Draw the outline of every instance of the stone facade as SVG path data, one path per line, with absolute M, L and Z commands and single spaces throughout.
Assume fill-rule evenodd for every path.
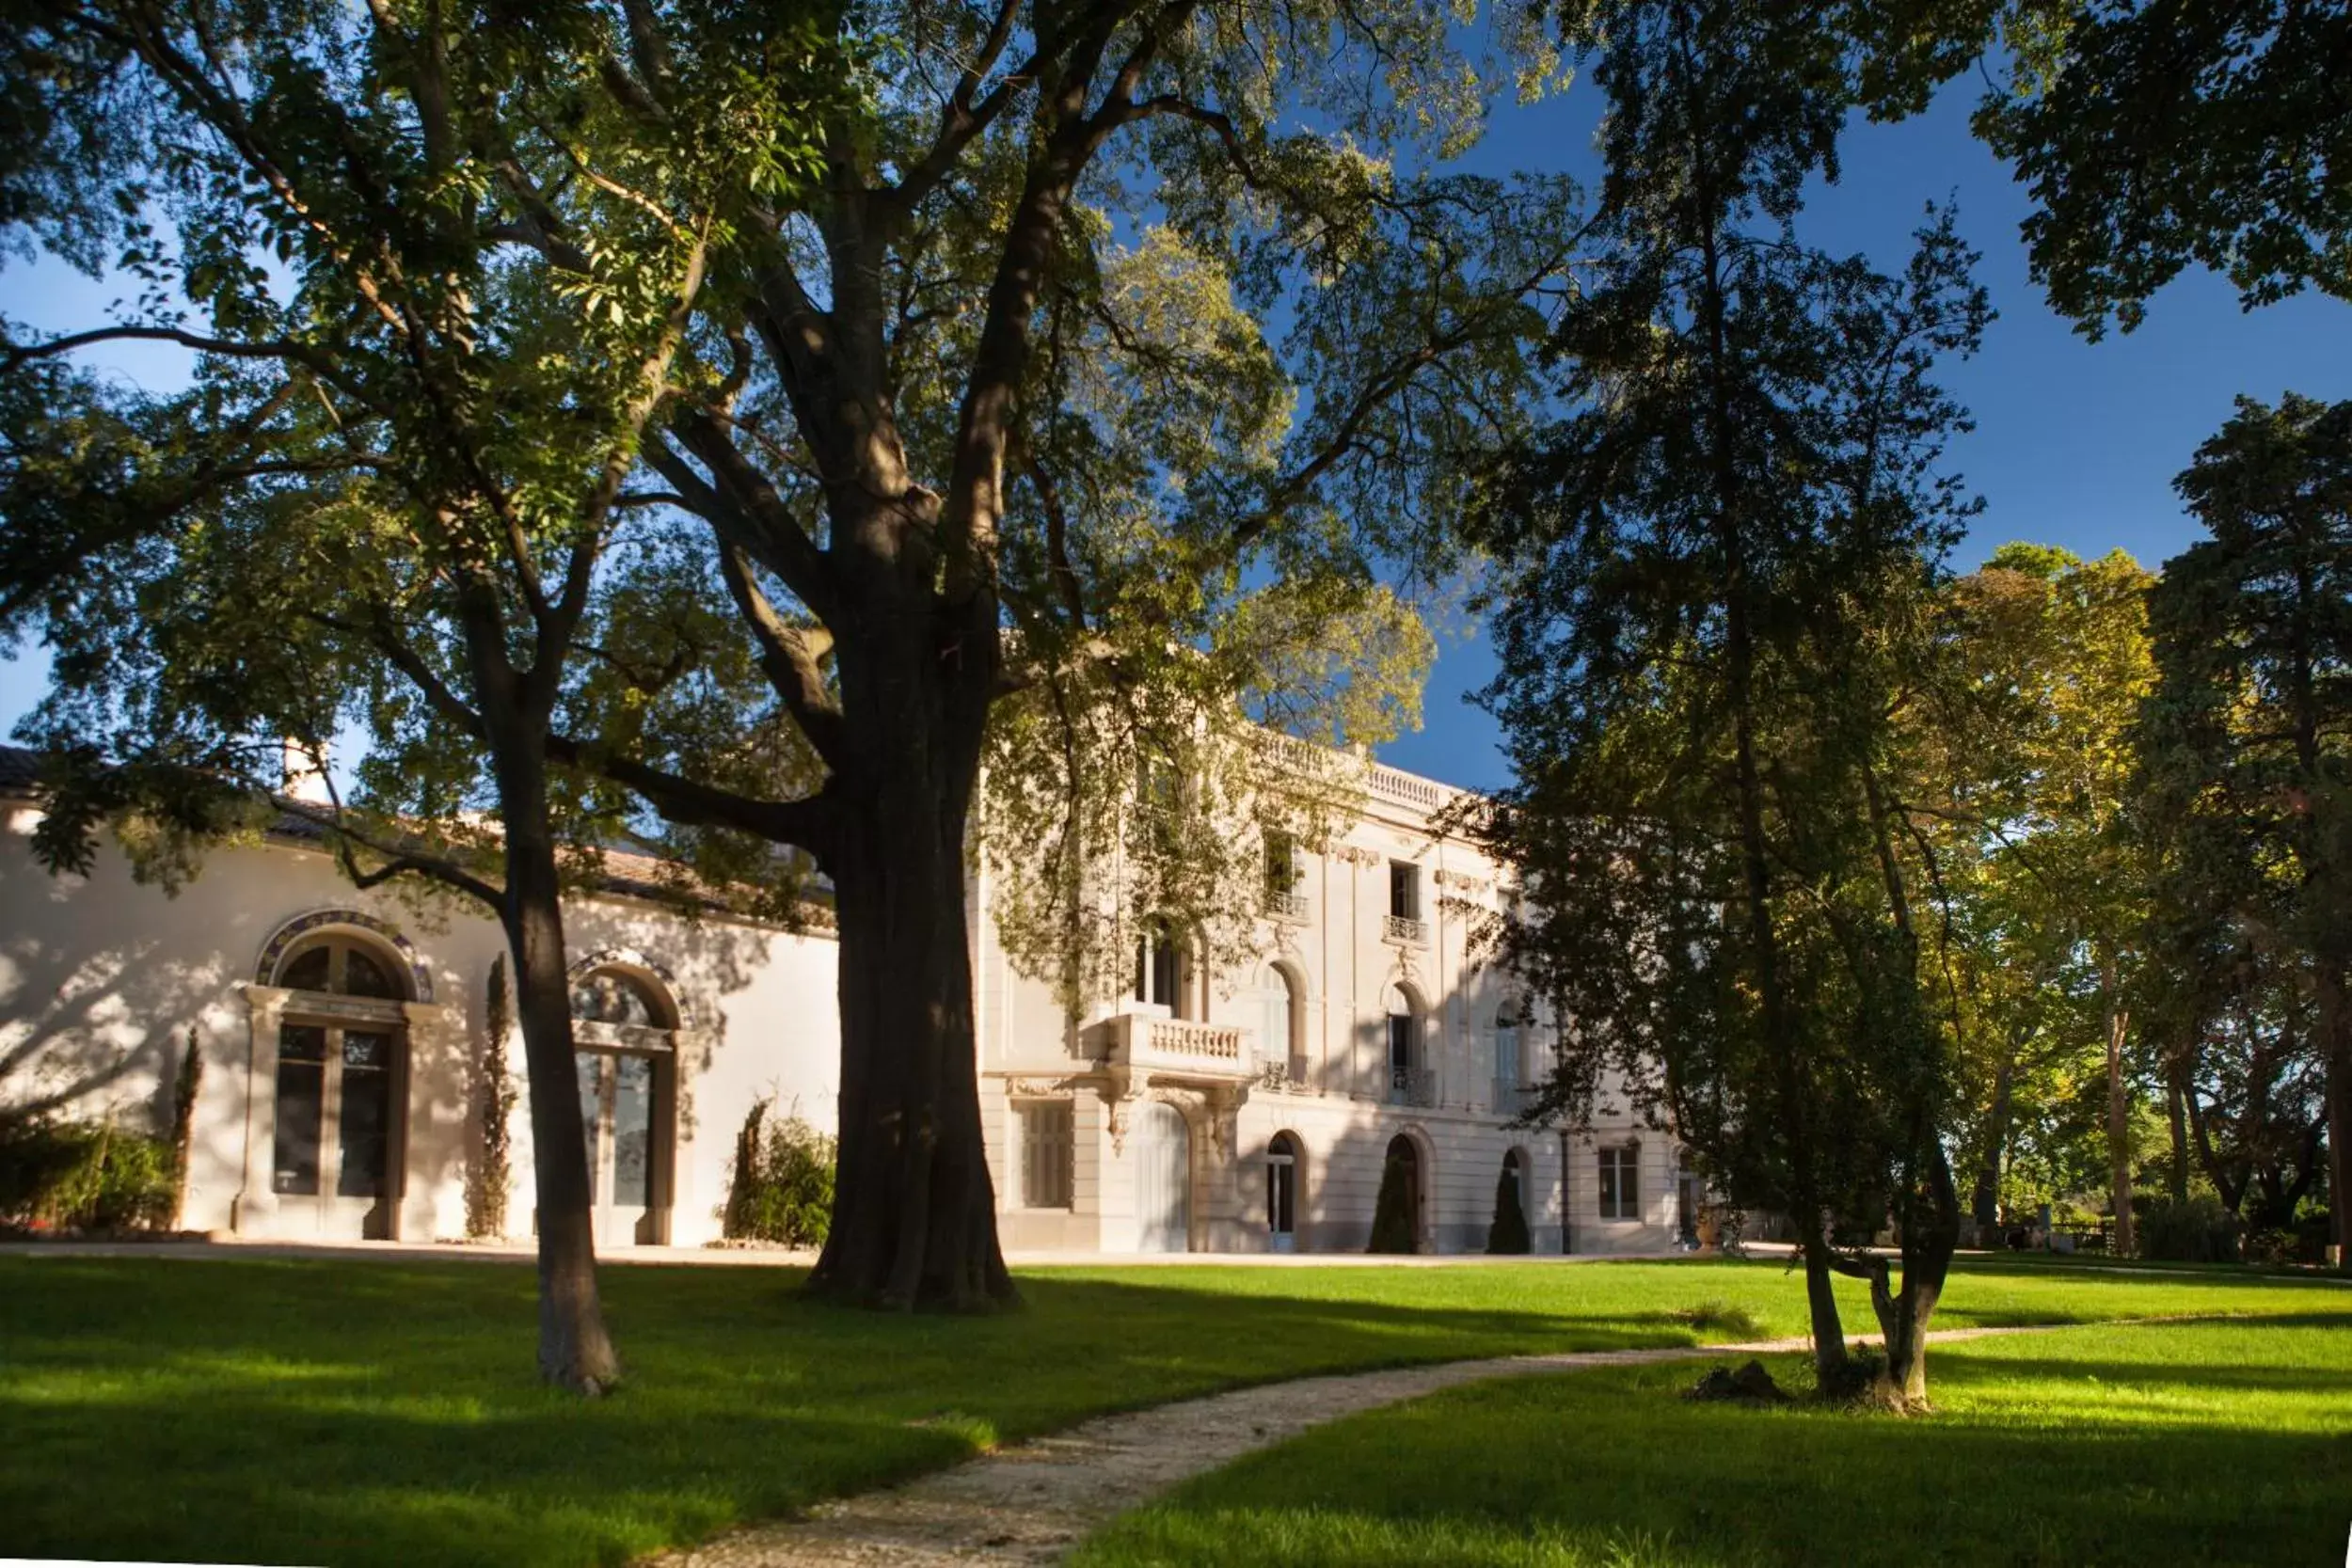
M 1341 843 L 1298 854 L 1299 882 L 1263 920 L 1263 960 L 1231 974 L 1169 964 L 1178 994 L 1107 1002 L 1073 1024 L 1042 984 L 1016 974 L 991 934 L 986 885 L 972 890 L 983 1113 L 1009 1251 L 1361 1251 L 1390 1153 L 1409 1156 L 1422 1250 L 1483 1249 L 1506 1159 L 1517 1172 L 1535 1252 L 1656 1252 L 1675 1245 L 1679 1215 L 1673 1139 L 1622 1123 L 1576 1137 L 1504 1126 L 1521 1084 L 1541 1073 L 1548 1028 L 1510 1022 L 1507 980 L 1470 952 L 1473 920 L 1504 895 L 1495 867 L 1427 826 L 1453 793 L 1433 782 L 1376 768 L 1363 816 Z M 469 1166 L 480 1146 L 478 1076 L 499 929 L 463 903 L 421 909 L 383 892 L 355 893 L 318 848 L 293 840 L 219 851 L 176 896 L 137 883 L 110 847 L 89 877 L 50 878 L 28 854 L 33 807 L 20 757 L 0 782 L 0 1105 L 160 1128 L 180 1053 L 192 1033 L 205 1060 L 184 1224 L 262 1238 L 435 1240 L 463 1232 Z M 617 892 L 579 899 L 565 916 L 581 996 L 636 999 L 584 1027 L 580 1089 L 598 1146 L 600 1243 L 698 1244 L 717 1238 L 736 1131 L 758 1100 L 829 1130 L 835 1117 L 839 1048 L 832 937 L 675 915 Z M 530 1233 L 528 1108 L 516 1098 L 506 1233 Z M 342 993 L 287 982 L 328 974 L 318 947 L 357 953 Z

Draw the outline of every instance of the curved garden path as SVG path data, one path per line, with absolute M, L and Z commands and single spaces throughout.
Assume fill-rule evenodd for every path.
M 1810 1340 L 1796 1338 L 1741 1343 L 1590 1352 L 1467 1360 L 1290 1380 L 1093 1419 L 1059 1433 L 997 1450 L 899 1485 L 824 1503 L 797 1517 L 743 1527 L 698 1546 L 647 1559 L 642 1568 L 929 1568 L 934 1565 L 1038 1564 L 1057 1561 L 1096 1528 L 1189 1478 L 1329 1420 L 1471 1382 L 1597 1368 L 1807 1349 Z M 1935 1343 L 2083 1325 L 2055 1323 L 1931 1332 Z

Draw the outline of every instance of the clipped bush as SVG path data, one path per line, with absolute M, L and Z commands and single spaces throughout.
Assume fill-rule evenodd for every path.
M 178 1165 L 171 1139 L 125 1132 L 110 1124 L 19 1117 L 0 1120 L 0 1222 L 34 1229 L 108 1230 L 162 1228 L 171 1223 L 178 1197 Z
M 1495 1202 L 1495 1208 L 1486 1249 L 1488 1255 L 1526 1255 L 1532 1250 L 1532 1240 L 1515 1171 L 1506 1167 L 1499 1176 Z
M 1407 1161 L 1391 1156 L 1385 1162 L 1376 1201 L 1368 1254 L 1411 1254 L 1419 1252 L 1417 1227 L 1411 1210 L 1412 1174 Z
M 756 1241 L 796 1247 L 820 1247 L 828 1236 L 834 1201 L 836 1143 L 796 1116 L 770 1120 L 771 1101 L 763 1099 L 752 1105 L 739 1132 L 726 1201 L 722 1212 L 723 1235 L 729 1240 Z
M 2239 1260 L 2239 1221 L 2212 1194 L 2195 1194 L 2185 1202 L 2168 1201 L 2153 1204 L 2137 1218 L 2137 1251 L 2142 1259 L 2187 1262 L 2234 1262 Z

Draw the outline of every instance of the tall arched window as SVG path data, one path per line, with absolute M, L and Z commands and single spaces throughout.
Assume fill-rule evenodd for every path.
M 1269 1141 L 1266 1161 L 1266 1220 L 1271 1252 L 1287 1253 L 1296 1251 L 1296 1220 L 1304 1166 L 1303 1148 L 1295 1134 L 1281 1131 Z
M 677 1008 L 652 979 L 628 969 L 599 966 L 575 976 L 571 994 L 579 1095 L 586 1144 L 594 1221 L 599 1242 L 609 1245 L 660 1243 L 665 1233 L 675 1085 Z
M 371 939 L 328 927 L 288 947 L 270 979 L 289 993 L 280 1015 L 275 1064 L 272 1188 L 281 1211 L 313 1208 L 323 1232 L 383 1240 L 390 1236 L 406 1057 L 405 964 Z

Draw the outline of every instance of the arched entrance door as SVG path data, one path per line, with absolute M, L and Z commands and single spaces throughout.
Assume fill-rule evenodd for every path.
M 1296 1139 L 1289 1132 L 1279 1132 L 1268 1143 L 1266 1176 L 1266 1220 L 1271 1252 L 1289 1254 L 1296 1250 L 1295 1227 L 1301 1149 Z
M 404 1003 L 409 998 L 397 963 L 372 942 L 356 935 L 333 929 L 291 947 L 271 978 L 288 992 L 275 1047 L 271 1181 L 282 1230 L 338 1239 L 391 1239 L 401 1166 L 406 1057 Z
M 575 977 L 572 991 L 578 1085 L 586 1146 L 594 1231 L 599 1247 L 654 1244 L 666 1241 L 669 1177 L 675 1104 L 676 1010 L 673 1001 L 645 978 L 616 967 L 599 967 Z
M 1139 1251 L 1189 1251 L 1190 1132 L 1180 1111 L 1163 1101 L 1147 1101 L 1138 1112 L 1136 1132 Z

